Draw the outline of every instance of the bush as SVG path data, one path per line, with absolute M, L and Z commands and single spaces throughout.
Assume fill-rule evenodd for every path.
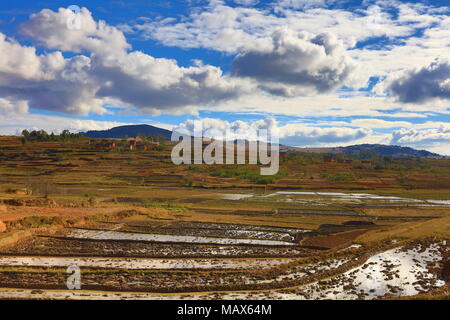
M 249 180 L 255 183 L 262 184 L 272 184 L 282 177 L 287 175 L 283 172 L 279 172 L 278 174 L 270 176 L 264 176 L 260 175 L 259 167 L 251 168 L 244 166 L 237 166 L 228 168 L 223 168 L 213 171 L 210 175 L 219 177 L 228 178 L 235 178 L 241 180 Z
M 334 174 L 324 173 L 320 176 L 323 176 L 321 177 L 329 181 L 340 181 L 340 182 L 344 181 L 348 181 L 352 180 L 352 177 L 348 174 L 339 172 L 339 173 Z
M 20 225 L 25 228 L 33 228 L 49 226 L 53 224 L 54 222 L 54 218 L 50 217 L 31 216 L 23 218 L 19 221 Z
M 259 176 L 256 180 L 255 182 L 259 184 L 273 184 L 277 181 L 276 180 L 274 176 Z

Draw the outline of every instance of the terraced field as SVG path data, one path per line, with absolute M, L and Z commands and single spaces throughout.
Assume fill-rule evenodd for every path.
M 397 184 L 395 166 L 412 166 L 413 162 L 395 164 L 388 170 L 374 172 L 369 169 L 354 176 L 378 175 L 392 184 L 370 189 L 331 182 L 318 176 L 324 165 L 302 156 L 283 159 L 281 169 L 292 174 L 275 182 L 262 185 L 246 178 L 219 176 L 220 167 L 200 168 L 171 165 L 167 150 L 140 152 L 97 152 L 81 142 L 31 144 L 26 149 L 11 139 L 0 139 L 0 184 L 0 299 L 335 299 L 448 298 L 449 290 L 450 193 L 447 189 L 408 189 Z M 297 168 L 298 162 L 313 161 L 306 167 L 313 179 L 303 181 Z M 81 289 L 70 290 L 67 283 L 79 270 Z M 433 165 L 438 169 L 449 165 L 443 160 Z M 448 180 L 444 169 L 439 188 Z M 337 167 L 333 170 L 353 171 L 347 167 Z M 42 194 L 42 184 L 48 189 L 48 196 Z M 420 179 L 422 173 L 418 168 L 414 179 Z M 298 182 L 287 185 L 285 179 Z
M 314 238 L 317 231 L 279 227 L 183 222 L 160 225 L 146 221 L 95 222 L 87 228 L 61 229 L 51 234 L 36 234 L 0 252 L 0 298 L 45 298 L 96 299 L 101 297 L 110 299 L 137 299 L 141 298 L 162 299 L 194 298 L 209 299 L 334 299 L 377 298 L 389 295 L 412 295 L 436 289 L 446 285 L 440 272 L 450 252 L 446 242 L 414 242 L 408 245 L 392 242 L 373 248 L 355 244 L 332 252 L 324 248 L 302 245 L 297 235 Z M 67 268 L 74 266 L 81 269 L 82 290 L 78 292 L 67 290 Z M 266 240 L 281 237 L 286 240 Z M 95 291 L 105 291 L 101 296 Z

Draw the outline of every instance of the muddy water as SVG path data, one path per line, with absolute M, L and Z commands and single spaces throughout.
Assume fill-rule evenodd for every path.
M 269 258 L 280 257 L 303 257 L 312 255 L 317 253 L 317 251 L 299 246 L 262 246 L 216 245 L 212 244 L 206 245 L 194 245 L 182 243 L 158 243 L 144 242 L 108 241 L 71 239 L 67 239 L 39 237 L 34 237 L 22 242 L 20 245 L 0 251 L 0 255 L 17 256 L 62 256 L 91 257 L 158 258 L 240 258 L 265 257 Z
M 444 285 L 444 281 L 439 279 L 429 270 L 430 266 L 442 260 L 441 247 L 447 244 L 439 243 L 423 248 L 419 245 L 411 249 L 406 250 L 402 248 L 393 249 L 372 256 L 362 265 L 334 278 L 289 290 L 275 290 L 271 292 L 235 293 L 228 293 L 220 295 L 221 299 L 231 300 L 236 299 L 251 299 L 310 300 L 334 299 L 351 300 L 359 298 L 366 299 L 375 299 L 390 294 L 397 296 L 412 296 L 424 291 Z M 196 296 L 200 299 L 214 298 L 210 296 Z
M 129 232 L 140 233 L 150 233 L 167 234 L 187 236 L 196 236 L 220 238 L 236 238 L 262 240 L 272 240 L 293 242 L 295 238 L 294 236 L 302 233 L 311 232 L 311 230 L 290 228 L 269 226 L 264 226 L 242 225 L 235 224 L 195 223 L 177 223 L 172 225 L 160 227 L 156 229 L 149 225 L 136 223 L 112 229 L 110 225 L 100 225 L 96 226 L 97 230 Z
M 289 192 L 281 191 L 277 192 L 263 196 L 264 197 L 268 197 L 288 195 L 303 196 L 312 196 L 326 198 L 330 198 L 329 200 L 335 201 L 354 200 L 373 200 L 393 202 L 424 202 L 420 200 L 408 198 L 404 198 L 392 196 L 382 196 L 374 194 L 362 193 L 350 193 L 328 192 Z
M 433 244 L 426 248 L 417 247 L 407 250 L 400 248 L 390 250 L 373 256 L 368 259 L 363 266 L 351 270 L 333 279 L 326 282 L 316 283 L 306 287 L 303 290 L 307 297 L 311 299 L 354 299 L 360 297 L 367 299 L 372 299 L 381 297 L 387 294 L 392 294 L 396 296 L 412 296 L 424 291 L 428 291 L 430 288 L 442 286 L 446 283 L 438 278 L 428 270 L 430 264 L 432 265 L 442 260 L 442 256 L 440 250 L 440 246 L 445 244 Z M 352 288 L 350 291 L 343 288 Z
M 62 300 L 175 300 L 180 299 L 180 296 L 172 295 L 155 295 L 143 293 L 138 294 L 134 293 L 122 293 L 100 292 L 77 290 L 68 291 L 60 290 L 48 290 L 44 291 L 40 290 L 14 289 L 0 289 L 0 299 L 29 299 Z
M 177 243 L 215 244 L 240 245 L 238 244 L 251 245 L 282 246 L 290 246 L 295 244 L 289 242 L 274 240 L 241 239 L 210 237 L 176 235 L 133 233 L 113 231 L 102 231 L 77 229 L 79 230 L 70 231 L 65 237 L 80 239 L 103 240 L 117 240 L 140 241 L 156 242 Z
M 281 201 L 294 202 L 292 201 L 308 202 L 312 205 L 323 205 L 327 203 L 338 203 L 383 204 L 405 204 L 403 205 L 411 204 L 421 206 L 450 206 L 450 200 L 422 200 L 392 196 L 387 196 L 365 193 L 352 193 L 330 192 L 306 192 L 284 191 L 280 191 L 264 195 L 254 195 L 254 199 L 261 198 L 268 198 L 275 197 Z
M 269 268 L 294 261 L 296 259 L 201 259 L 148 259 L 126 258 L 73 258 L 51 257 L 0 257 L 0 266 L 7 267 L 67 267 L 73 265 L 80 267 L 124 269 L 135 270 L 160 269 L 253 269 L 258 269 Z
M 297 280 L 306 276 L 323 271 L 335 269 L 349 261 L 348 259 L 334 259 L 330 260 L 302 266 L 294 267 L 289 274 L 283 274 L 271 279 L 262 280 L 258 280 L 253 282 L 247 280 L 247 283 L 256 283 L 260 284 L 265 283 L 274 283 L 285 280 Z
M 187 299 L 223 299 L 227 300 L 246 299 L 260 300 L 265 299 L 301 300 L 306 299 L 354 299 L 358 298 L 371 299 L 381 297 L 387 294 L 392 294 L 396 296 L 409 296 L 444 285 L 444 281 L 440 280 L 429 270 L 430 266 L 442 260 L 441 247 L 445 243 L 437 243 L 424 248 L 419 245 L 409 249 L 398 248 L 386 251 L 372 256 L 362 265 L 330 280 L 322 281 L 292 289 L 281 289 L 268 292 L 242 292 L 186 294 L 166 294 L 101 292 L 87 291 L 67 291 L 47 290 L 43 291 L 15 289 L 0 289 L 0 298 L 9 299 L 15 298 L 40 299 L 105 299 L 109 300 L 130 299 L 174 300 Z M 344 262 L 337 260 L 322 267 L 333 268 Z

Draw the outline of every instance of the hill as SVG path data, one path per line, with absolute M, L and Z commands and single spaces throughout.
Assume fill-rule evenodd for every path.
M 397 146 L 393 145 L 369 144 L 363 144 L 359 145 L 354 145 L 340 148 L 344 154 L 357 154 L 368 153 L 373 152 L 380 156 L 388 156 L 396 158 L 405 158 L 409 157 L 418 158 L 428 158 L 441 157 L 441 155 L 424 150 L 419 150 L 408 147 Z
M 133 137 L 141 135 L 160 135 L 170 140 L 172 131 L 164 129 L 150 125 L 126 125 L 112 128 L 108 130 L 93 130 L 83 133 L 85 137 L 96 138 L 118 138 Z
M 280 145 L 280 151 L 291 152 L 324 153 L 332 153 L 336 154 L 340 153 L 363 158 L 369 158 L 374 155 L 383 156 L 388 156 L 396 158 L 417 158 L 430 158 L 441 157 L 441 155 L 424 150 L 417 150 L 412 148 L 392 145 L 370 144 L 362 144 L 344 147 L 316 148 L 307 148 L 293 147 Z M 92 138 L 117 138 L 134 137 L 140 135 L 160 135 L 170 140 L 172 131 L 149 125 L 141 124 L 143 125 L 130 125 L 115 127 L 108 130 L 98 130 L 88 131 L 84 133 L 84 136 Z
M 343 154 L 363 159 L 366 158 L 370 158 L 375 155 L 378 156 L 387 156 L 395 158 L 438 158 L 442 157 L 441 155 L 424 150 L 417 150 L 412 148 L 392 145 L 370 144 L 361 144 L 359 145 L 353 145 L 345 147 L 302 148 L 296 147 L 282 146 L 279 150 L 290 152 L 320 153 Z

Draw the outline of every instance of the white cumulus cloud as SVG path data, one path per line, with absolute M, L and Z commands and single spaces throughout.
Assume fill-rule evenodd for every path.
M 411 103 L 421 103 L 436 99 L 442 99 L 446 100 L 450 99 L 450 65 L 448 61 L 442 61 L 436 60 L 429 65 L 424 67 L 406 71 L 396 77 L 389 79 L 385 85 L 400 102 Z
M 180 67 L 175 60 L 154 57 L 139 51 L 130 51 L 131 46 L 127 42 L 122 32 L 102 21 L 96 22 L 89 11 L 83 7 L 81 14 L 81 29 L 68 28 L 67 21 L 74 13 L 66 8 L 55 11 L 45 9 L 32 15 L 29 20 L 21 25 L 21 32 L 46 49 L 58 50 L 49 53 L 37 54 L 35 48 L 22 45 L 0 34 L 0 94 L 9 99 L 26 101 L 31 108 L 48 110 L 79 115 L 86 115 L 92 112 L 105 114 L 104 103 L 116 103 L 151 114 L 166 112 L 175 113 L 199 108 L 234 99 L 253 90 L 253 85 L 248 81 L 225 76 L 219 67 L 200 64 L 188 67 Z M 80 54 L 66 58 L 65 52 Z
M 284 96 L 293 96 L 316 92 L 326 92 L 345 84 L 356 67 L 347 56 L 343 44 L 331 34 L 324 34 L 314 35 L 307 33 L 297 34 L 286 28 L 275 31 L 269 42 L 260 40 L 260 45 L 244 47 L 233 61 L 233 75 L 255 79 L 260 83 L 260 87 L 273 94 Z

